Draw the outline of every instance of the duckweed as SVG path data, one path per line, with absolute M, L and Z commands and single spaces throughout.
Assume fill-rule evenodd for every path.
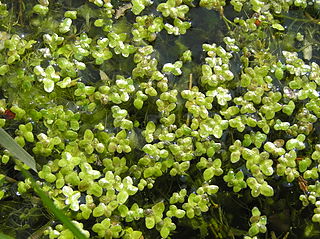
M 319 134 L 320 98 L 319 36 L 318 32 L 319 3 L 315 1 L 203 0 L 199 1 L 185 0 L 152 1 L 146 0 L 119 1 L 97 0 L 67 1 L 19 1 L 14 4 L 5 0 L 0 2 L 0 125 L 26 150 L 35 158 L 39 170 L 33 176 L 57 207 L 63 210 L 86 238 L 181 238 L 279 238 L 309 238 L 319 233 L 320 213 L 319 161 L 320 157 Z M 1 148 L 0 177 L 0 216 L 5 219 L 0 222 L 0 231 L 16 238 L 22 233 L 33 237 L 71 239 L 75 237 L 67 227 L 59 222 L 43 206 L 43 215 L 27 214 L 28 205 L 41 206 L 29 179 L 23 179 L 13 156 L 5 149 Z M 12 199 L 26 204 L 26 211 L 15 209 L 23 229 L 14 226 L 5 206 Z M 7 117 L 8 110 L 15 114 L 14 118 Z M 289 222 L 284 219 L 289 211 L 291 218 Z

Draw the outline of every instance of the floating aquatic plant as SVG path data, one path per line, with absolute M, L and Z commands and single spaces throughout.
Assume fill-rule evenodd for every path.
M 317 33 L 319 3 L 299 0 L 282 2 L 276 1 L 172 0 L 164 1 L 134 0 L 127 2 L 102 0 L 74 1 L 56 1 L 40 0 L 36 2 L 19 1 L 16 5 L 6 1 L 0 1 L 1 28 L 0 37 L 0 124 L 4 149 L 0 150 L 0 204 L 10 198 L 28 201 L 39 200 L 32 192 L 39 191 L 34 185 L 39 185 L 51 201 L 39 196 L 58 219 L 54 207 L 64 211 L 70 220 L 58 222 L 50 217 L 41 225 L 24 229 L 34 237 L 70 239 L 81 233 L 88 238 L 176 238 L 186 231 L 189 237 L 213 238 L 258 238 L 260 233 L 275 238 L 281 234 L 300 238 L 318 232 L 320 219 L 319 202 L 320 193 L 319 170 L 320 149 L 318 140 L 319 130 L 319 37 Z M 281 219 L 288 210 L 295 213 L 290 222 L 290 228 L 278 229 L 272 224 L 278 214 Z M 34 169 L 32 177 L 22 178 L 21 167 Z M 216 31 L 215 38 L 208 37 L 212 24 Z M 5 232 L 6 225 L 0 222 L 0 231 Z M 306 221 L 298 220 L 301 215 L 307 215 Z M 10 235 L 16 237 L 18 232 L 11 230 Z M 8 188 L 17 188 L 13 194 Z

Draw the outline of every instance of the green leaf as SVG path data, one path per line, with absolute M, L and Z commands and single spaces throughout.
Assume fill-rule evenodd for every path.
M 165 206 L 163 202 L 158 202 L 160 203 L 155 204 L 152 208 L 154 215 L 159 216 L 163 217 L 162 216 L 162 214 L 165 208 Z
M 75 19 L 77 18 L 77 11 L 66 11 L 64 14 L 64 16 L 68 18 Z
M 170 229 L 168 228 L 169 227 L 163 226 L 160 231 L 160 234 L 162 238 L 167 238 L 168 237 L 170 233 Z
M 124 204 L 127 200 L 129 196 L 129 194 L 125 191 L 121 191 L 117 196 L 117 200 L 120 204 Z
M 131 9 L 134 14 L 137 15 L 138 15 L 144 10 L 145 6 L 146 5 L 144 5 L 142 0 L 132 0 L 132 5 L 133 3 L 132 9 Z
M 184 210 L 178 209 L 175 213 L 174 215 L 178 218 L 183 218 L 185 215 L 186 214 Z
M 250 228 L 248 233 L 249 233 L 250 236 L 254 236 L 258 234 L 259 232 L 259 228 L 257 224 L 253 224 Z
M 33 11 L 40 15 L 45 16 L 49 10 L 50 9 L 46 6 L 44 6 L 40 4 L 36 4 L 33 8 Z
M 312 221 L 315 222 L 316 222 L 320 223 L 320 214 L 314 214 L 312 217 Z
M 208 187 L 207 185 L 205 189 L 206 191 L 209 195 L 212 195 L 218 192 L 219 188 L 218 186 L 214 185 L 208 185 Z
M 252 212 L 252 216 L 255 217 L 259 217 L 261 214 L 260 210 L 256 207 L 255 207 L 250 211 Z
M 260 190 L 261 194 L 267 197 L 270 197 L 274 195 L 274 191 L 272 187 L 266 183 L 264 183 L 263 185 L 262 183 Z
M 43 79 L 44 87 L 45 91 L 49 93 L 53 91 L 54 89 L 54 81 L 50 79 L 46 78 Z
M 211 166 L 210 168 L 208 168 L 204 171 L 203 176 L 205 181 L 207 181 L 211 179 L 214 175 L 214 170 Z
M 131 239 L 140 239 L 142 235 L 142 232 L 140 231 L 133 231 L 131 234 Z
M 0 75 L 5 75 L 9 70 L 9 66 L 7 65 L 2 65 L 0 68 Z
M 95 217 L 99 217 L 103 215 L 105 211 L 105 207 L 106 207 L 105 205 L 100 203 L 97 207 L 94 208 L 93 212 L 93 216 Z
M 240 159 L 241 154 L 240 150 L 238 150 L 236 151 L 231 153 L 231 162 L 234 163 L 238 162 Z
M 145 224 L 148 229 L 152 229 L 155 225 L 155 220 L 153 216 L 149 216 L 145 218 Z
M 97 197 L 100 197 L 102 195 L 103 191 L 103 189 L 96 183 L 92 183 L 94 184 L 91 184 L 87 191 L 88 194 L 92 194 Z
M 120 212 L 121 217 L 126 217 L 129 211 L 128 207 L 124 205 L 120 205 L 118 208 L 119 213 Z
M 30 142 L 34 142 L 34 136 L 32 132 L 30 131 L 28 131 L 23 134 L 26 140 L 26 141 Z
M 70 29 L 70 28 L 72 24 L 72 20 L 70 18 L 66 18 L 60 23 L 59 27 L 59 31 L 62 33 L 65 33 L 71 30 Z
M 283 78 L 284 74 L 283 70 L 281 68 L 277 68 L 275 71 L 275 75 L 278 80 L 281 80 Z
M 139 110 L 142 109 L 143 105 L 143 101 L 139 98 L 138 98 L 134 100 L 134 104 L 135 108 Z
M 85 133 L 84 134 L 84 139 L 90 141 L 90 142 L 94 139 L 94 135 L 92 131 L 90 129 L 86 129 Z
M 276 29 L 280 31 L 283 31 L 284 29 L 284 28 L 281 24 L 277 23 L 273 23 L 275 24 L 272 24 L 272 28 Z

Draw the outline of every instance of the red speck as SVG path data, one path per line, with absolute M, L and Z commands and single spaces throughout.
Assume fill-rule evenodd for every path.
M 256 26 L 260 26 L 261 22 L 259 19 L 255 19 L 254 25 L 255 24 Z
M 0 118 L 9 119 L 14 119 L 16 115 L 15 113 L 8 109 L 6 109 L 4 113 L 0 114 Z

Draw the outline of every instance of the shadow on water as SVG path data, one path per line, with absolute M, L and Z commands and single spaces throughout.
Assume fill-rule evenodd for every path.
M 203 55 L 202 52 L 202 44 L 207 43 L 211 44 L 213 43 L 222 44 L 223 38 L 226 34 L 227 30 L 226 26 L 224 22 L 220 17 L 218 12 L 197 7 L 198 8 L 191 8 L 188 16 L 192 21 L 192 26 L 188 30 L 186 34 L 178 36 L 170 35 L 164 30 L 160 33 L 156 40 L 154 44 L 154 48 L 160 53 L 159 60 L 160 65 L 178 60 L 177 57 L 182 55 L 185 50 L 191 49 L 194 62 L 199 64 L 202 60 Z

